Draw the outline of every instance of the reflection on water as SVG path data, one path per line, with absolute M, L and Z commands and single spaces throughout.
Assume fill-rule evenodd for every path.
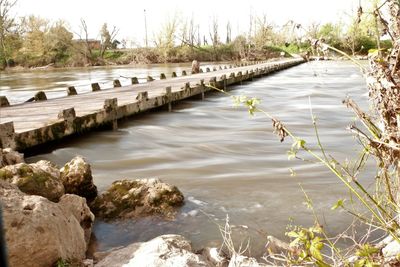
M 272 234 L 283 239 L 286 225 L 292 217 L 297 224 L 310 225 L 314 221 L 304 204 L 304 197 L 299 186 L 300 182 L 312 199 L 328 232 L 333 234 L 341 232 L 352 221 L 347 215 L 337 211 L 331 211 L 330 207 L 340 198 L 346 197 L 346 191 L 337 179 L 323 167 L 313 163 L 296 160 L 288 161 L 286 153 L 291 147 L 290 140 L 280 143 L 277 137 L 271 133 L 271 121 L 259 114 L 251 118 L 244 108 L 233 108 L 231 98 L 218 93 L 209 93 L 204 101 L 190 100 L 175 105 L 172 113 L 156 112 L 134 117 L 120 124 L 118 131 L 95 132 L 67 143 L 47 153 L 30 158 L 29 161 L 48 159 L 62 165 L 76 155 L 83 155 L 91 163 L 95 182 L 101 191 L 117 179 L 132 178 L 158 177 L 179 187 L 186 197 L 186 203 L 174 221 L 165 221 L 158 218 L 149 218 L 112 223 L 97 221 L 94 229 L 100 249 L 146 240 L 163 233 L 176 233 L 185 235 L 193 241 L 195 248 L 215 243 L 220 240 L 218 228 L 214 222 L 222 223 L 227 213 L 235 226 L 238 240 L 245 236 L 251 236 L 252 253 L 258 255 L 262 252 L 266 235 Z M 235 95 L 255 96 L 261 99 L 261 106 L 275 115 L 297 134 L 304 138 L 310 146 L 316 145 L 311 120 L 309 100 L 317 117 L 322 141 L 328 153 L 342 160 L 356 157 L 360 148 L 345 127 L 353 120 L 353 115 L 340 102 L 349 94 L 366 109 L 367 99 L 365 82 L 358 69 L 347 62 L 311 62 L 232 88 Z M 373 183 L 373 170 L 368 170 L 361 180 L 368 185 Z M 290 167 L 296 172 L 296 176 L 291 177 Z M 247 230 L 239 225 L 249 226 Z

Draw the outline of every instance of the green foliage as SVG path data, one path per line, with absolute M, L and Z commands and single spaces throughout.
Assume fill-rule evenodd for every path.
M 292 264 L 303 264 L 312 263 L 318 266 L 324 267 L 330 265 L 325 262 L 321 251 L 324 247 L 324 240 L 321 236 L 322 232 L 322 227 L 317 226 L 306 228 L 295 226 L 293 230 L 285 234 L 292 239 L 291 240 L 290 247 L 294 249 L 290 253 L 289 257 Z
M 67 261 L 61 258 L 59 259 L 58 259 L 56 263 L 55 262 L 54 267 L 69 267 L 70 265 Z
M 243 106 L 247 107 L 247 108 L 250 115 L 254 115 L 254 114 L 257 110 L 257 106 L 260 102 L 260 99 L 256 98 L 249 98 L 245 96 L 232 96 L 234 103 L 235 106 L 245 105 Z
M 377 261 L 375 261 L 375 257 L 376 259 L 380 251 L 378 248 L 374 247 L 369 244 L 364 244 L 357 250 L 356 255 L 360 258 L 354 263 L 354 267 L 377 267 L 382 265 Z

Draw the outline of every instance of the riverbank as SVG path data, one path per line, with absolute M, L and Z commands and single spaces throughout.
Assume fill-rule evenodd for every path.
M 61 61 L 47 62 L 43 61 L 39 62 L 33 62 L 17 60 L 12 62 L 9 67 L 3 70 L 40 70 L 56 68 L 84 67 L 97 66 L 135 65 L 166 63 L 184 63 L 196 60 L 200 62 L 213 62 L 236 61 L 258 61 L 282 57 L 281 52 L 285 53 L 286 57 L 290 55 L 281 48 L 267 46 L 260 50 L 250 50 L 245 53 L 237 49 L 234 44 L 228 44 L 215 47 L 209 46 L 194 47 L 188 46 L 179 46 L 170 48 L 167 50 L 153 47 L 149 48 L 117 49 L 106 50 L 103 56 L 99 57 L 98 51 L 93 50 L 93 54 L 89 59 L 78 56 L 68 55 Z

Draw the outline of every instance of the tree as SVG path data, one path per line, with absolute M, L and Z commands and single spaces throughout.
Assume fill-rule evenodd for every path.
M 80 31 L 79 33 L 75 32 L 75 34 L 79 37 L 79 41 L 75 43 L 74 46 L 75 54 L 76 52 L 84 57 L 85 64 L 92 63 L 93 63 L 94 59 L 94 57 L 91 44 L 90 43 L 89 35 L 88 31 L 88 27 L 85 20 L 81 19 Z
M 323 38 L 327 44 L 328 44 L 333 47 L 340 49 L 342 49 L 342 42 L 341 37 L 343 34 L 342 25 L 339 23 L 335 24 L 331 23 L 326 23 L 321 26 L 317 34 L 316 39 Z
M 51 27 L 48 32 L 45 36 L 45 47 L 50 55 L 51 61 L 55 63 L 63 60 L 67 59 L 70 53 L 71 53 L 71 49 L 73 45 L 72 38 L 73 40 L 73 34 L 68 30 L 65 21 L 60 20 L 55 23 Z
M 116 36 L 118 32 L 118 30 L 115 25 L 110 33 L 108 29 L 107 23 L 104 23 L 100 31 L 101 42 L 100 55 L 101 58 L 104 58 L 104 54 L 106 49 L 109 49 L 113 47 L 113 43 Z
M 15 19 L 11 16 L 10 12 L 17 2 L 17 0 L 0 0 L 0 67 L 3 66 L 9 67 L 9 63 L 12 46 L 13 41 L 15 41 L 16 34 L 15 27 Z
M 226 44 L 232 43 L 230 42 L 232 41 L 231 37 L 232 39 L 231 34 L 231 25 L 229 21 L 228 22 L 226 26 L 226 35 L 227 33 L 226 40 Z
M 48 20 L 35 16 L 30 16 L 22 19 L 21 25 L 23 33 L 23 43 L 22 47 L 19 51 L 19 61 L 22 61 L 23 64 L 27 64 L 30 66 L 35 66 L 42 65 L 47 63 L 47 56 L 49 51 L 45 45 L 45 36 L 48 32 L 50 27 Z
M 172 18 L 168 18 L 167 20 L 160 31 L 155 37 L 154 43 L 159 50 L 162 55 L 165 62 L 171 57 L 175 44 L 175 40 L 178 27 L 178 18 L 175 14 Z
M 218 31 L 218 21 L 217 17 L 214 17 L 212 21 L 212 23 L 210 33 L 210 38 L 211 40 L 214 53 L 214 59 L 217 60 L 219 59 L 219 56 L 217 52 L 217 48 L 220 43 L 220 39 Z

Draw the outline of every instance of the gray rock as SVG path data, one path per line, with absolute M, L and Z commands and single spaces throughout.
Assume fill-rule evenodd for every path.
M 193 253 L 190 242 L 180 235 L 163 235 L 144 243 L 136 243 L 122 249 L 112 252 L 105 258 L 96 264 L 95 267 L 122 267 L 120 266 L 129 267 L 195 267 L 210 266 L 198 255 Z
M 97 195 L 97 187 L 93 183 L 93 179 L 90 165 L 80 156 L 78 156 L 73 158 L 70 162 L 66 163 L 60 171 L 61 175 L 61 179 L 63 183 L 66 193 L 75 194 L 84 197 L 89 201 L 93 200 Z
M 230 259 L 228 267 L 255 267 L 264 266 L 266 265 L 259 264 L 255 258 L 248 257 L 243 255 L 240 255 L 235 253 Z
M 24 163 L 24 156 L 23 154 L 13 150 L 11 148 L 7 148 L 3 149 L 0 148 L 0 168 L 1 168 L 8 165 L 12 165 L 20 163 Z
M 16 185 L 23 192 L 32 195 L 37 195 L 42 196 L 52 201 L 57 202 L 64 193 L 64 187 L 60 179 L 60 174 L 57 166 L 48 161 L 41 160 L 36 163 L 29 164 L 23 163 L 5 166 L 0 171 L 0 180 L 4 180 Z
M 400 254 L 400 243 L 396 240 L 394 240 L 389 243 L 382 249 L 382 253 L 384 257 L 385 258 L 398 257 L 396 256 Z
M 74 195 L 68 195 L 62 198 L 60 203 L 54 203 L 43 197 L 32 195 L 28 195 L 20 191 L 16 186 L 0 180 L 0 201 L 3 206 L 3 215 L 6 240 L 10 267 L 28 266 L 33 267 L 53 266 L 59 259 L 63 259 L 69 262 L 82 262 L 85 258 L 85 253 L 87 248 L 87 244 L 85 240 L 85 230 L 81 225 L 87 217 L 93 218 L 84 202 L 85 200 L 78 196 Z
M 91 208 L 96 216 L 108 219 L 121 218 L 131 218 L 139 216 L 156 214 L 168 217 L 173 217 L 176 213 L 176 207 L 181 206 L 184 201 L 184 197 L 177 187 L 162 182 L 158 179 L 138 179 L 136 180 L 127 180 L 115 181 L 108 190 L 98 197 L 91 204 Z
M 221 254 L 219 249 L 214 247 L 212 248 L 206 247 L 200 251 L 201 254 L 204 258 L 208 264 L 209 266 L 222 267 L 227 267 L 229 262 L 229 260 L 223 256 Z

